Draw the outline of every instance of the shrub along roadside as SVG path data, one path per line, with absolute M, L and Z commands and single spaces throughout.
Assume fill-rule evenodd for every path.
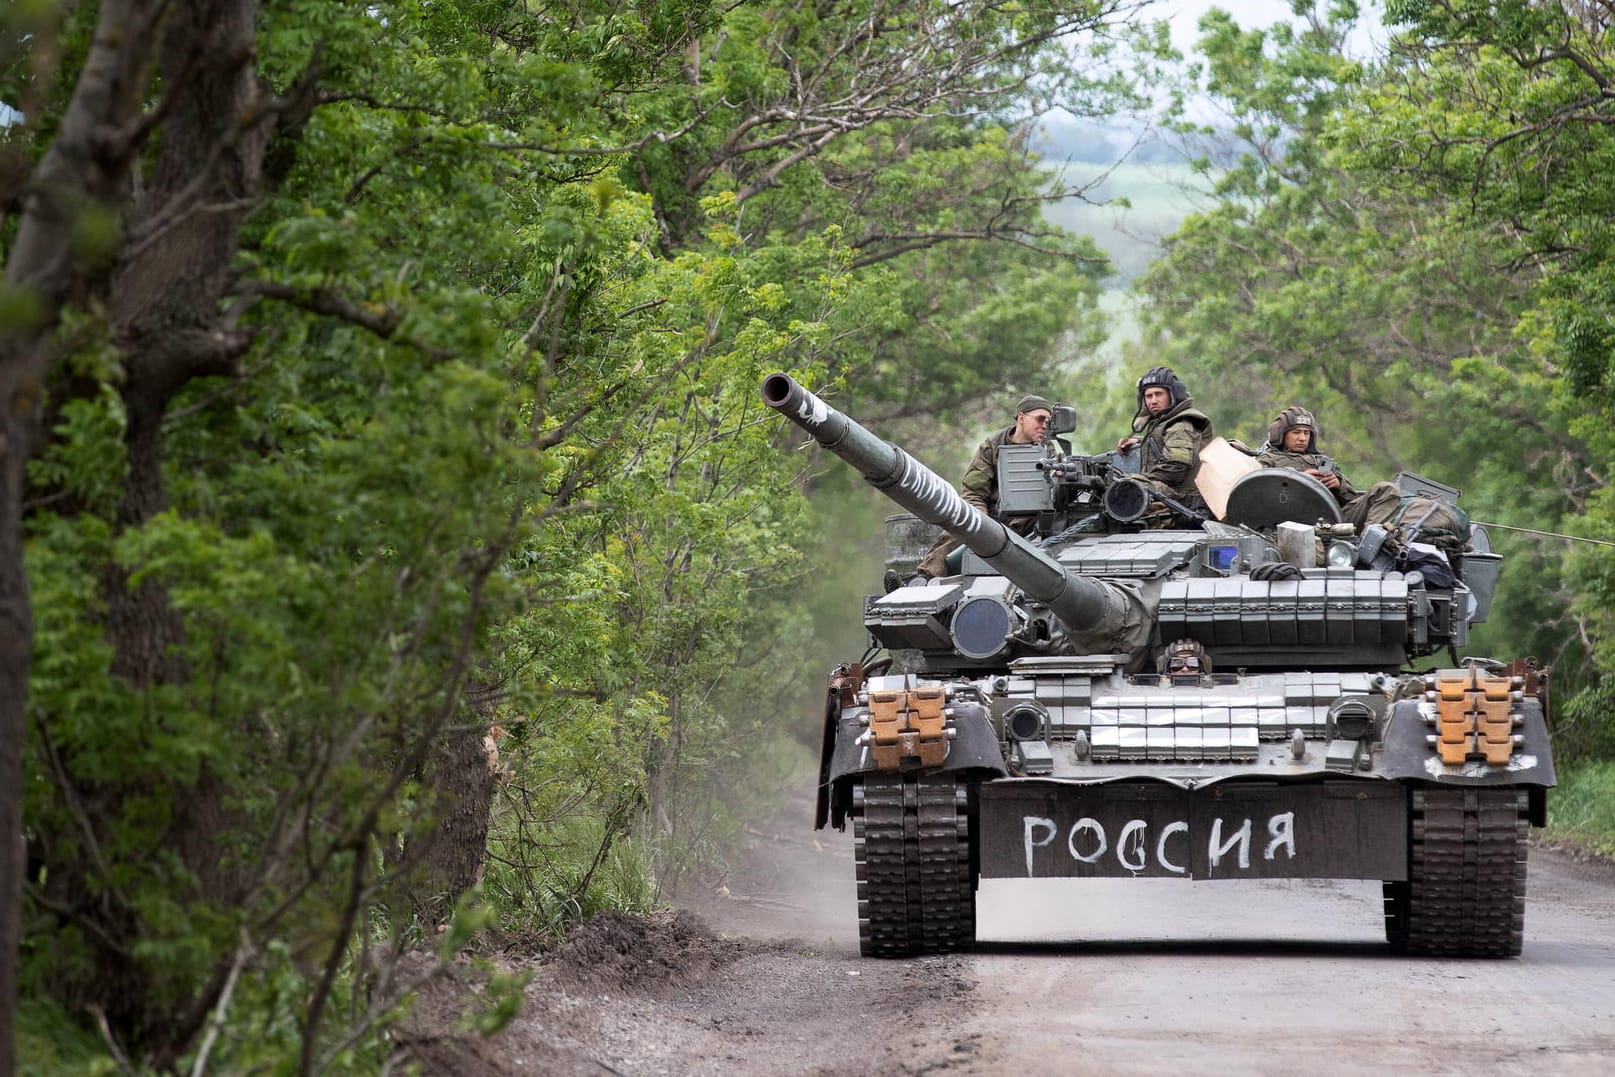
M 1559 784 L 1549 795 L 1549 825 L 1543 833 L 1549 840 L 1575 845 L 1602 858 L 1615 858 L 1615 762 L 1604 761 L 1583 764 L 1559 774 Z

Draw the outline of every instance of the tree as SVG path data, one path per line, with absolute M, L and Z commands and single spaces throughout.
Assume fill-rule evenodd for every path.
M 1186 223 L 1146 282 L 1167 347 L 1212 371 L 1260 369 L 1276 393 L 1240 401 L 1249 424 L 1293 399 L 1306 401 L 1323 415 L 1332 451 L 1377 474 L 1408 468 L 1456 482 L 1477 519 L 1556 530 L 1578 526 L 1601 453 L 1567 397 L 1549 328 L 1555 317 L 1543 300 L 1565 285 L 1539 273 L 1551 245 L 1531 251 L 1541 219 L 1528 205 L 1546 171 L 1516 169 L 1504 162 L 1597 161 L 1597 156 L 1534 150 L 1515 159 L 1509 123 L 1489 117 L 1474 97 L 1551 114 L 1554 107 L 1523 83 L 1545 78 L 1538 63 L 1452 62 L 1429 51 L 1393 52 L 1379 67 L 1363 68 L 1340 55 L 1340 25 L 1315 18 L 1303 31 L 1242 31 L 1224 15 L 1205 22 L 1206 83 L 1222 94 L 1249 153 L 1221 180 L 1222 205 Z M 1578 596 L 1583 586 L 1555 552 L 1493 534 L 1509 558 L 1509 579 L 1480 644 L 1542 657 L 1558 667 L 1561 685 L 1573 692 L 1593 681 L 1589 642 L 1596 634 Z M 1565 25 L 1533 4 L 1515 25 Z M 1574 203 L 1574 184 L 1545 202 Z M 1412 8 L 1390 6 L 1392 22 Z M 1492 182 L 1491 168 L 1516 180 Z M 1446 4 L 1417 5 L 1427 15 Z
M 160 23 L 166 5 L 130 0 L 104 4 L 78 80 L 54 136 L 23 190 L 8 192 L 7 209 L 17 214 L 5 266 L 7 333 L 0 347 L 0 506 L 0 613 L 6 644 L 0 659 L 0 816 L 8 893 L 0 897 L 0 1066 L 9 1066 L 21 887 L 21 753 L 32 631 L 28 586 L 23 564 L 21 515 L 25 486 L 24 465 L 44 437 L 42 405 L 56 370 L 52 336 L 70 302 L 96 290 L 110 298 L 102 315 L 105 331 L 125 348 L 129 376 L 120 395 L 127 422 L 127 477 L 116 511 L 119 524 L 138 527 L 165 507 L 156 440 L 163 409 L 189 379 L 231 371 L 247 342 L 215 312 L 246 205 L 259 181 L 270 126 L 246 61 L 251 51 L 254 5 L 239 2 L 210 10 L 179 4 L 172 21 L 190 25 L 190 36 L 164 34 Z M 179 630 L 161 591 L 113 577 L 106 596 L 114 664 L 133 684 L 153 688 L 180 674 L 167 651 Z M 160 69 L 170 88 L 163 138 L 150 171 L 151 188 L 119 221 L 114 207 L 125 200 L 129 169 L 146 148 L 154 118 L 141 112 L 148 66 Z
M 513 351 L 503 325 L 552 296 L 539 328 L 564 338 L 600 315 L 572 285 L 610 217 L 561 160 L 560 174 L 516 169 L 523 132 L 511 132 L 535 66 L 573 82 L 562 105 L 578 112 L 617 75 L 652 71 L 703 25 L 705 5 L 661 5 L 628 62 L 591 67 L 585 35 L 501 5 L 438 8 L 110 3 L 72 15 L 23 55 L 37 65 L 61 42 L 60 112 L 51 110 L 50 70 L 13 70 L 41 157 L 13 198 L 6 267 L 8 332 L 0 359 L 6 410 L 1 596 L 7 622 L 3 737 L 9 774 L 20 776 L 23 714 L 31 715 L 38 768 L 29 774 L 35 914 L 28 954 L 58 997 L 103 1011 L 113 1032 L 163 1067 L 187 1047 L 240 968 L 300 916 L 315 928 L 292 948 L 311 976 L 301 1048 L 307 1067 L 326 1049 L 318 1032 L 353 927 L 392 884 L 375 876 L 373 852 L 400 828 L 394 815 L 457 713 L 489 619 L 519 595 L 497 577 L 506 551 L 544 514 L 566 510 L 589 471 L 548 462 L 624 384 L 624 367 L 557 375 L 510 397 L 511 379 L 585 358 L 543 334 Z M 18 906 L 12 890 L 1 917 L 8 1049 Z M 551 232 L 511 213 L 515 175 L 546 197 Z M 541 256 L 517 299 L 492 289 L 520 254 Z M 30 633 L 28 576 L 53 603 L 37 637 Z M 496 219 L 521 241 L 490 251 L 483 229 Z M 17 781 L 5 782 L 4 822 L 17 835 Z M 445 256 L 455 272 L 411 277 L 410 266 Z M 498 64 L 469 79 L 471 41 Z M 79 465 L 110 448 L 119 464 L 92 473 Z M 377 158 L 375 139 L 393 142 L 394 158 Z M 39 539 L 23 574 L 24 535 Z M 46 659 L 30 673 L 30 642 Z
M 385 1044 L 367 1032 L 401 990 L 393 957 L 460 902 L 480 870 L 486 793 L 500 869 L 531 865 L 534 833 L 585 849 L 581 872 L 546 868 L 577 912 L 613 848 L 645 818 L 677 821 L 686 774 L 767 715 L 720 713 L 710 701 L 735 680 L 737 641 L 768 632 L 752 595 L 799 558 L 802 507 L 754 393 L 762 372 L 783 365 L 822 383 L 881 361 L 934 365 L 933 401 L 976 395 L 1021 370 L 1070 323 L 1040 301 L 1084 304 L 1092 289 L 1091 249 L 1036 224 L 1036 165 L 997 117 L 1036 74 L 1053 74 L 1057 33 L 1109 20 L 1109 5 L 1082 7 L 1076 20 L 979 4 L 809 9 L 576 0 L 535 11 L 513 0 L 348 5 L 312 0 L 218 5 L 111 0 L 31 24 L 7 58 L 0 98 L 22 103 L 28 124 L 9 133 L 0 363 L 0 621 L 0 826 L 28 838 L 29 867 L 8 862 L 0 908 L 0 1054 L 10 1050 L 18 952 L 29 988 L 100 1015 L 115 1048 L 150 1066 L 375 1063 Z M 814 59 L 823 130 L 778 112 L 791 97 L 760 56 Z M 518 771 L 501 794 L 478 747 L 489 721 L 509 722 Z M 963 242 L 991 287 L 942 273 L 941 250 Z M 781 31 L 757 54 L 720 28 L 758 18 Z M 977 370 L 1013 329 L 1017 365 Z M 866 76 L 885 80 L 876 102 L 848 104 Z M 250 1036 L 232 1013 L 264 1009 Z
M 993 393 L 1042 382 L 1052 341 L 1069 327 L 1094 332 L 1096 282 L 1109 268 L 1092 243 L 1047 225 L 1041 207 L 1081 193 L 1079 187 L 1051 183 L 1028 150 L 1032 124 L 1021 119 L 1055 105 L 1079 115 L 1105 114 L 1142 103 L 1110 59 L 1146 4 L 1108 0 L 1042 7 L 879 0 L 858 0 L 853 4 L 740 7 L 686 59 L 685 80 L 646 101 L 647 116 L 682 137 L 645 144 L 626 178 L 651 195 L 667 251 L 682 246 L 701 219 L 702 199 L 719 196 L 736 232 L 751 244 L 779 244 L 835 227 L 852 253 L 851 269 L 866 271 L 889 301 L 881 317 L 845 346 L 844 365 L 869 375 L 857 397 L 877 405 L 869 419 L 966 407 Z

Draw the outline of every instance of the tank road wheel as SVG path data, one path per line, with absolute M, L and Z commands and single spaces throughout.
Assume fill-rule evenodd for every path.
M 1526 877 L 1527 795 L 1523 790 L 1502 788 L 1431 788 L 1412 791 L 1409 879 L 1405 884 L 1386 883 L 1387 936 L 1393 947 L 1411 954 L 1471 957 L 1503 957 L 1519 955 L 1522 949 Z M 1405 899 L 1392 897 L 1397 887 L 1405 887 Z M 1393 905 L 1400 905 L 1401 918 L 1393 914 Z
M 951 775 L 866 774 L 854 791 L 854 826 L 860 945 L 864 956 L 903 957 L 969 949 L 975 938 L 974 877 L 971 855 L 972 838 L 967 785 Z

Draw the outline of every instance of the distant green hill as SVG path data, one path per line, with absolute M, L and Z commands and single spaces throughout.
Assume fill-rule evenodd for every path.
M 1050 205 L 1044 212 L 1050 221 L 1076 233 L 1090 235 L 1116 264 L 1116 286 L 1124 287 L 1157 256 L 1159 240 L 1174 231 L 1185 215 L 1199 207 L 1195 192 L 1205 190 L 1205 182 L 1184 163 L 1148 163 L 1131 161 L 1110 167 L 1105 178 L 1088 192 L 1088 201 L 1068 199 Z M 1088 183 L 1104 170 L 1098 165 L 1073 163 L 1050 168 L 1063 173 L 1068 186 Z M 1116 204 L 1125 199 L 1129 206 Z

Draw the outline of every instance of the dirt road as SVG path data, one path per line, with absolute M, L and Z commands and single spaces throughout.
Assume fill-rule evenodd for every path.
M 686 920 L 596 924 L 533 983 L 524 1013 L 504 1036 L 486 1072 L 586 1074 L 1296 1074 L 1605 1074 L 1615 1069 L 1615 872 L 1545 849 L 1532 849 L 1525 952 L 1519 959 L 1492 961 L 1406 959 L 1390 956 L 1383 941 L 1378 883 L 1105 881 L 988 882 L 979 896 L 978 953 L 896 962 L 858 957 L 850 836 L 829 832 L 816 841 L 806 827 L 758 835 L 752 858 L 727 892 L 697 904 L 717 939 Z

